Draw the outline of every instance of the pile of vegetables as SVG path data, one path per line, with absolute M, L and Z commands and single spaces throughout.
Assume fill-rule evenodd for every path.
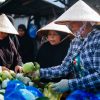
M 23 69 L 22 73 L 17 73 L 17 75 L 14 71 L 4 68 L 5 69 L 1 71 L 0 69 L 0 84 L 1 82 L 0 87 L 0 100 L 4 100 L 4 96 L 5 90 L 7 86 L 7 83 L 11 80 L 18 80 L 24 83 L 25 85 L 32 86 L 39 88 L 42 92 L 43 93 L 45 97 L 39 98 L 36 100 L 60 100 L 61 94 L 56 93 L 53 91 L 52 90 L 50 87 L 50 85 L 53 83 L 50 83 L 46 84 L 44 88 L 41 88 L 41 90 L 40 87 L 34 82 L 39 80 L 39 77 L 34 78 L 33 79 L 31 75 L 30 77 L 28 73 L 30 72 L 31 73 L 35 71 L 39 71 L 40 67 L 40 66 L 37 62 L 31 63 L 33 62 L 30 62 L 28 63 L 23 64 Z
M 7 84 L 10 80 L 15 79 L 16 75 L 14 71 L 10 70 L 4 70 L 0 72 L 0 100 L 4 100 L 4 96 L 5 90 L 7 86 Z

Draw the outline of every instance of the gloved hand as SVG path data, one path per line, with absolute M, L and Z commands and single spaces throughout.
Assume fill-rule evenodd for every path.
M 67 91 L 69 91 L 68 80 L 66 79 L 62 79 L 61 81 L 52 85 L 51 86 L 52 90 L 54 90 L 54 91 L 59 93 L 63 93 Z

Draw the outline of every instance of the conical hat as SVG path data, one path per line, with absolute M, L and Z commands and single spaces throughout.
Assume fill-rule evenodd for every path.
M 17 31 L 9 20 L 7 16 L 5 14 L 1 14 L 3 15 L 0 15 L 0 32 L 3 32 L 11 34 L 18 34 L 18 32 Z
M 61 24 L 64 24 L 68 21 L 85 21 L 96 22 L 100 22 L 100 15 L 96 12 L 84 2 L 81 0 L 78 1 L 72 6 L 64 13 L 54 22 Z
M 74 37 L 74 35 L 69 29 L 66 25 L 63 25 L 55 24 L 54 21 L 50 23 L 37 31 L 37 34 L 40 36 L 44 35 L 45 33 L 48 34 L 46 32 L 50 30 L 58 31 L 63 32 L 66 34 L 68 33 L 69 34 L 73 35 Z

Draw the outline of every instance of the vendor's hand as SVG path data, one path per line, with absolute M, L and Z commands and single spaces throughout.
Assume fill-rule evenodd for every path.
M 68 80 L 66 79 L 62 79 L 61 81 L 52 85 L 51 86 L 52 90 L 54 90 L 54 91 L 59 93 L 63 93 L 67 91 L 69 91 Z
M 15 67 L 15 71 L 16 73 L 21 72 L 22 72 L 22 67 L 18 65 L 16 66 Z

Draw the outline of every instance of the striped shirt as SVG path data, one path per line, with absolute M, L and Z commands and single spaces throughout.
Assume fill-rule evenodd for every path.
M 78 72 L 74 74 L 77 74 L 77 77 L 73 78 L 75 79 L 70 79 L 68 80 L 70 89 L 71 91 L 79 89 L 89 91 L 87 90 L 91 91 L 91 90 L 96 92 L 100 90 L 99 87 L 100 89 L 100 30 L 94 29 L 93 30 L 93 31 L 89 33 L 89 34 L 82 43 L 80 36 L 76 37 L 72 42 L 71 44 L 67 55 L 62 62 L 62 64 L 57 66 L 53 66 L 53 67 L 40 69 L 40 76 L 41 78 L 45 78 L 50 79 L 59 77 L 67 75 L 69 72 L 74 71 L 75 73 L 75 67 L 74 69 L 72 65 L 71 67 L 71 64 L 73 60 L 76 55 L 80 54 L 80 59 L 82 67 L 83 65 L 82 71 L 81 71 L 83 76 L 80 78 L 78 75 Z

